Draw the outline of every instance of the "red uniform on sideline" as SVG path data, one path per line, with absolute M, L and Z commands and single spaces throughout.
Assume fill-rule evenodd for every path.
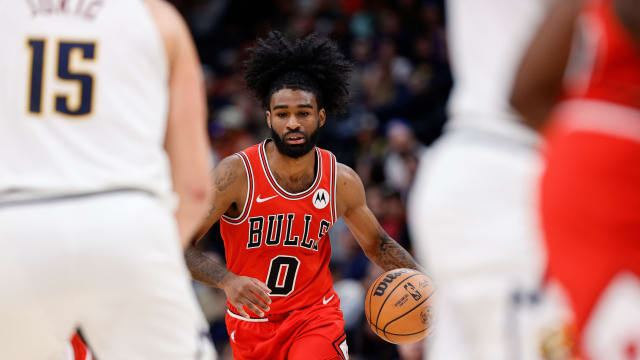
M 548 132 L 547 165 L 542 181 L 542 217 L 548 253 L 548 275 L 563 286 L 574 314 L 577 333 L 576 348 L 581 358 L 596 360 L 638 359 L 640 351 L 640 50 L 616 16 L 612 0 L 589 0 L 583 10 L 579 23 L 584 47 L 577 76 L 572 76 L 567 83 L 567 97 L 554 111 Z
M 270 312 L 263 318 L 258 317 L 248 309 L 244 310 L 254 318 L 248 320 L 241 317 L 229 302 L 226 321 L 234 357 L 238 359 L 274 359 L 295 358 L 298 351 L 303 355 L 311 349 L 321 357 L 328 359 L 345 359 L 345 349 L 344 322 L 338 297 L 333 290 L 329 263 L 331 252 L 328 231 L 337 219 L 335 203 L 337 170 L 335 156 L 328 151 L 316 148 L 316 179 L 308 189 L 299 193 L 291 193 L 279 186 L 270 169 L 265 152 L 266 140 L 235 155 L 242 159 L 247 172 L 248 186 L 247 198 L 241 215 L 236 218 L 221 217 L 221 233 L 225 247 L 225 255 L 228 269 L 235 274 L 253 277 L 265 282 L 271 290 Z M 296 345 L 291 347 L 295 339 Z

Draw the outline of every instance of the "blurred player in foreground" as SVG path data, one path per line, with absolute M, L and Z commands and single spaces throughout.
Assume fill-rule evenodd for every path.
M 186 26 L 175 10 L 160 0 L 58 1 L 47 2 L 0 0 L 0 42 L 4 48 L 0 66 L 0 228 L 0 359 L 48 359 L 62 353 L 74 329 L 80 327 L 99 359 L 194 359 L 212 349 L 204 337 L 208 330 L 191 288 L 180 245 L 192 237 L 205 213 L 210 196 L 208 170 L 208 146 L 205 129 L 206 107 L 198 58 Z M 173 191 L 181 200 L 176 210 Z
M 540 158 L 536 149 L 539 143 L 537 134 L 523 125 L 509 104 L 509 96 L 519 61 L 544 14 L 545 2 L 540 0 L 488 0 L 482 1 L 448 0 L 447 5 L 447 32 L 455 85 L 448 105 L 449 117 L 445 133 L 422 159 L 409 200 L 409 223 L 416 246 L 436 284 L 434 311 L 435 317 L 434 332 L 427 344 L 428 359 L 433 360 L 454 359 L 494 360 L 521 359 L 520 354 L 532 354 L 533 342 L 529 342 L 529 309 L 542 277 L 539 231 L 535 215 L 535 188 L 540 172 Z
M 640 166 L 640 35 L 640 4 L 635 0 L 568 0 L 560 3 L 541 28 L 523 61 L 513 93 L 512 102 L 522 113 L 533 128 L 544 130 L 548 144 L 545 150 L 546 166 L 541 185 L 541 212 L 548 255 L 548 274 L 550 283 L 559 283 L 573 312 L 576 334 L 574 352 L 583 359 L 600 360 L 623 360 L 640 359 Z
M 187 263 L 195 280 L 224 289 L 228 302 L 226 322 L 235 359 L 344 359 L 348 357 L 343 316 L 339 308 L 340 301 L 333 289 L 329 265 L 331 253 L 328 231 L 338 218 L 342 217 L 369 258 L 384 270 L 404 267 L 416 269 L 417 265 L 407 251 L 386 234 L 366 204 L 363 184 L 354 170 L 337 162 L 333 154 L 316 146 L 320 128 L 325 124 L 327 114 L 343 111 L 348 99 L 347 83 L 351 67 L 332 41 L 313 35 L 303 39 L 290 40 L 273 31 L 264 39 L 259 40 L 246 64 L 245 82 L 263 103 L 272 137 L 225 159 L 215 169 L 214 203 L 201 235 L 220 219 L 227 266 L 216 262 L 205 256 L 200 249 L 191 246 L 186 253 Z

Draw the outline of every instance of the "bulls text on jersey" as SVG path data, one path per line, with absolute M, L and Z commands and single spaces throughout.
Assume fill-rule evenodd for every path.
M 330 222 L 324 219 L 320 220 L 319 228 L 316 239 L 312 239 L 315 234 L 310 234 L 311 225 L 314 220 L 312 215 L 304 214 L 304 229 L 303 234 L 292 234 L 293 224 L 296 219 L 296 213 L 291 213 L 285 214 L 274 214 L 266 216 L 266 225 L 264 216 L 249 217 L 249 231 L 246 249 L 253 249 L 261 247 L 263 244 L 267 246 L 278 246 L 278 245 L 294 247 L 300 247 L 316 251 L 318 251 L 318 243 L 326 234 L 331 226 Z M 283 228 L 285 229 L 284 236 L 284 240 L 282 240 Z M 284 223 L 286 217 L 286 225 Z

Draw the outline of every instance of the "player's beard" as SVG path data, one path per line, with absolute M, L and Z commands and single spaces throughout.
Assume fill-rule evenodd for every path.
M 305 141 L 300 144 L 290 144 L 284 141 L 284 137 L 285 137 L 292 132 L 285 133 L 281 138 L 271 127 L 271 137 L 279 152 L 286 156 L 294 158 L 298 158 L 306 154 L 310 151 L 316 146 L 319 136 L 319 127 L 312 133 L 308 136 L 303 132 L 293 132 L 294 133 L 299 134 L 303 136 Z

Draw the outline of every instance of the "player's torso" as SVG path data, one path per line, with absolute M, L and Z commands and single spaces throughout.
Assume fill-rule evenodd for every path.
M 510 136 L 531 138 L 533 134 L 517 124 L 517 119 L 509 104 L 509 96 L 517 67 L 521 58 L 543 15 L 546 4 L 546 0 L 495 0 L 481 1 L 447 0 L 447 32 L 452 70 L 455 82 L 449 104 L 449 111 L 451 118 L 449 126 L 489 130 Z
M 579 19 L 576 34 L 576 43 L 570 64 L 567 85 L 570 97 L 611 102 L 617 104 L 633 108 L 640 109 L 640 50 L 616 14 L 613 0 L 589 0 L 586 4 Z
M 336 219 L 335 195 L 336 175 L 336 159 L 330 152 L 316 148 L 317 173 L 313 184 L 303 192 L 292 194 L 279 186 L 270 170 L 264 149 L 266 142 L 247 149 L 237 155 L 241 157 L 247 169 L 249 187 L 246 203 L 240 216 L 234 219 L 224 216 L 221 220 L 221 233 L 224 240 L 227 268 L 236 274 L 254 277 L 266 283 L 272 291 L 271 313 L 277 314 L 311 305 L 318 301 L 333 285 L 328 265 L 331 253 L 328 231 Z
M 140 187 L 153 192 L 166 192 L 170 187 L 166 155 L 163 149 L 168 97 L 168 66 L 161 36 L 143 0 L 72 0 L 28 1 L 0 0 L 0 41 L 3 45 L 3 54 L 0 60 L 0 135 L 0 191 L 16 190 L 40 193 L 61 193 L 93 191 L 122 187 Z

